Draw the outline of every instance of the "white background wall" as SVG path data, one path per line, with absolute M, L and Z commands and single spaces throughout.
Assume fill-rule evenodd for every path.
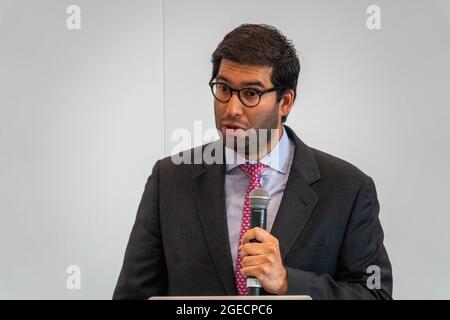
M 175 144 L 170 138 L 172 131 L 183 127 L 193 132 L 194 120 L 202 121 L 204 130 L 214 126 L 212 98 L 207 84 L 211 73 L 210 55 L 224 35 L 239 24 L 247 22 L 273 24 L 295 43 L 302 66 L 297 101 L 287 122 L 307 144 L 352 162 L 374 179 L 378 190 L 386 245 L 394 270 L 394 297 L 398 299 L 450 299 L 450 203 L 447 198 L 450 190 L 450 92 L 450 0 L 417 1 L 324 1 L 176 1 L 107 1 L 67 0 L 24 1 L 0 0 L 0 298 L 110 299 L 120 270 L 126 244 L 145 182 L 155 161 L 170 153 Z M 68 290 L 66 267 L 79 264 L 82 273 L 81 290 Z M 81 30 L 68 30 L 66 9 L 71 3 L 81 7 Z M 366 8 L 373 3 L 381 8 L 381 30 L 368 30 Z

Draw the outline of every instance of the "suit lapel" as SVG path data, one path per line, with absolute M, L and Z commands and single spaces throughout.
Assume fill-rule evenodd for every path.
M 284 259 L 307 223 L 319 198 L 309 185 L 320 179 L 320 172 L 312 152 L 295 134 L 289 127 L 285 126 L 286 132 L 295 145 L 294 155 L 287 183 L 282 198 L 271 232 L 279 241 L 280 249 L 283 259 Z
M 193 177 L 193 184 L 194 188 L 193 192 L 198 214 L 209 251 L 215 267 L 224 287 L 226 294 L 231 295 L 236 295 L 236 288 L 234 282 L 234 271 L 230 249 L 225 206 L 225 192 L 224 188 L 225 168 L 224 164 L 216 164 L 208 165 L 205 164 L 197 166 L 200 167 Z

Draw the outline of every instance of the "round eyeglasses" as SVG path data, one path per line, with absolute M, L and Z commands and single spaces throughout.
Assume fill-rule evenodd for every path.
M 253 88 L 247 88 L 235 89 L 228 85 L 224 83 L 216 82 L 210 82 L 209 84 L 212 93 L 215 98 L 219 101 L 223 103 L 229 102 L 232 96 L 233 92 L 237 92 L 239 100 L 247 107 L 253 107 L 257 106 L 260 102 L 262 95 L 275 91 L 279 89 L 278 87 L 274 87 L 266 90 L 261 91 Z

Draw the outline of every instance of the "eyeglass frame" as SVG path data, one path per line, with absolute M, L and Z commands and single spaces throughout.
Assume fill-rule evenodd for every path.
M 236 89 L 225 83 L 213 81 L 210 81 L 209 84 L 212 93 L 215 99 L 216 99 L 220 102 L 224 103 L 228 103 L 231 99 L 233 95 L 233 92 L 237 92 L 237 95 L 239 99 L 243 105 L 249 108 L 253 108 L 259 105 L 261 101 L 261 99 L 264 94 L 272 92 L 283 89 L 284 88 L 275 86 L 271 88 L 262 91 L 254 88 L 249 87 L 245 87 L 240 89 Z M 243 90 L 251 90 L 255 91 L 258 95 L 259 99 L 258 103 L 252 106 L 247 106 L 241 98 L 240 93 Z M 227 101 L 223 101 L 217 98 L 215 94 L 214 93 L 213 86 L 217 84 L 219 84 L 224 85 L 230 88 L 231 92 L 230 96 Z

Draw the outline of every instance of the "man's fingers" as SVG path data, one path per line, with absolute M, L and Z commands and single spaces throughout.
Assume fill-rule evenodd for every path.
M 255 239 L 260 242 L 264 243 L 265 242 L 271 241 L 276 238 L 273 237 L 270 233 L 263 229 L 258 227 L 256 227 L 249 230 L 243 235 L 241 244 L 244 244 L 249 242 L 254 239 Z
M 274 254 L 277 252 L 276 251 L 275 247 L 269 244 L 265 243 L 245 243 L 244 245 L 240 246 L 240 253 L 241 257 L 256 255 L 270 254 Z
M 260 265 L 247 267 L 243 267 L 241 270 L 241 274 L 247 277 L 250 276 L 256 277 L 257 279 L 261 281 L 263 277 L 269 274 L 269 270 L 270 270 L 268 266 L 264 264 Z
M 257 256 L 247 256 L 243 257 L 242 262 L 242 267 L 247 267 L 256 266 L 269 263 L 273 263 L 273 257 L 269 255 L 259 255 Z

